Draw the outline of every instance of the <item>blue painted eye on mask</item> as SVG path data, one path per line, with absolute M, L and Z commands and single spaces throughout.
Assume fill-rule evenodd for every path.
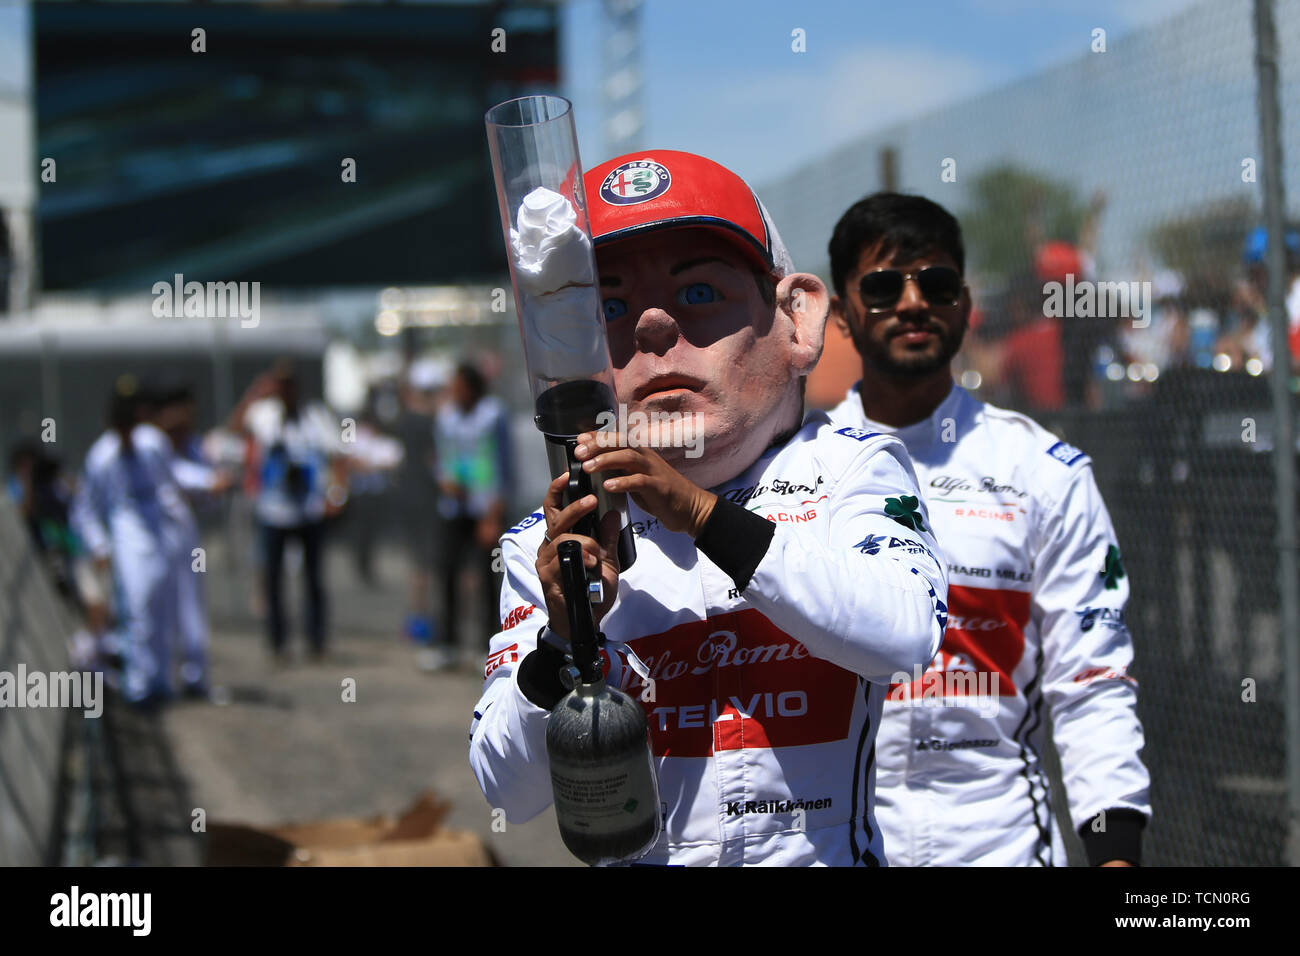
M 708 304 L 723 300 L 722 294 L 710 284 L 703 282 L 695 282 L 678 291 L 678 300 L 681 304 L 692 305 Z
M 606 298 L 602 302 L 604 316 L 607 321 L 613 321 L 626 315 L 628 311 L 628 307 L 626 301 L 618 298 Z

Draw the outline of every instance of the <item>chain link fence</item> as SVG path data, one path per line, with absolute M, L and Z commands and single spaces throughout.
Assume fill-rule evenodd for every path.
M 1160 865 L 1278 865 L 1284 863 L 1286 793 L 1282 642 L 1300 637 L 1280 634 L 1269 374 L 1294 372 L 1300 360 L 1300 234 L 1287 236 L 1290 342 L 1271 343 L 1266 311 L 1253 10 L 1250 0 L 1215 0 L 1149 28 L 1121 36 L 1107 35 L 1104 23 L 1080 39 L 1077 59 L 1001 89 L 870 135 L 761 190 L 800 268 L 829 275 L 826 244 L 836 219 L 853 201 L 880 188 L 923 194 L 950 209 L 963 223 L 976 313 L 956 372 L 961 383 L 986 400 L 1025 411 L 1090 455 L 1123 549 L 1132 589 L 1129 609 L 1155 817 L 1145 839 L 1145 863 Z M 1278 3 L 1276 9 L 1287 223 L 1300 219 L 1300 4 Z M 824 394 L 841 394 L 851 379 L 826 386 Z

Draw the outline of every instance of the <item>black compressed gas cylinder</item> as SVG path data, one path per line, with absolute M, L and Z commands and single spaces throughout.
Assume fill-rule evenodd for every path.
M 635 860 L 650 851 L 661 831 L 660 800 L 644 711 L 636 700 L 599 680 L 592 683 L 579 683 L 553 709 L 548 720 L 546 739 L 557 821 L 564 844 L 575 856 L 592 866 Z

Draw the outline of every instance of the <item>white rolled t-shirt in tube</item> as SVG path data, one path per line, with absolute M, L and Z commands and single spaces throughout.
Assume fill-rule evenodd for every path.
M 608 364 L 596 278 L 594 254 L 590 236 L 578 226 L 575 208 L 565 196 L 540 186 L 526 195 L 518 210 L 516 227 L 510 233 L 527 355 L 533 375 L 550 380 L 587 378 L 600 374 Z

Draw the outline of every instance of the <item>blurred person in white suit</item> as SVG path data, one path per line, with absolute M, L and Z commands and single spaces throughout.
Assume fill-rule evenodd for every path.
M 187 454 L 180 454 L 176 440 L 186 441 L 192 431 L 193 391 L 186 385 L 156 385 L 144 391 L 140 422 L 132 433 L 135 444 L 153 450 L 166 464 L 167 481 L 160 488 L 171 581 L 176 594 L 178 656 L 181 695 L 193 698 L 207 698 L 209 691 L 208 655 L 209 629 L 203 581 L 207 561 L 201 557 L 201 542 L 198 524 L 190 500 L 199 496 L 220 494 L 232 486 L 232 476 L 211 466 L 193 444 L 186 444 Z
M 162 490 L 172 483 L 165 460 L 148 441 L 139 445 L 135 440 L 140 397 L 134 379 L 120 378 L 110 399 L 109 427 L 89 449 L 72 514 L 72 523 L 98 567 L 112 566 L 123 661 L 123 694 L 128 701 L 143 708 L 152 708 L 170 698 L 171 645 L 177 630 L 176 594 Z

